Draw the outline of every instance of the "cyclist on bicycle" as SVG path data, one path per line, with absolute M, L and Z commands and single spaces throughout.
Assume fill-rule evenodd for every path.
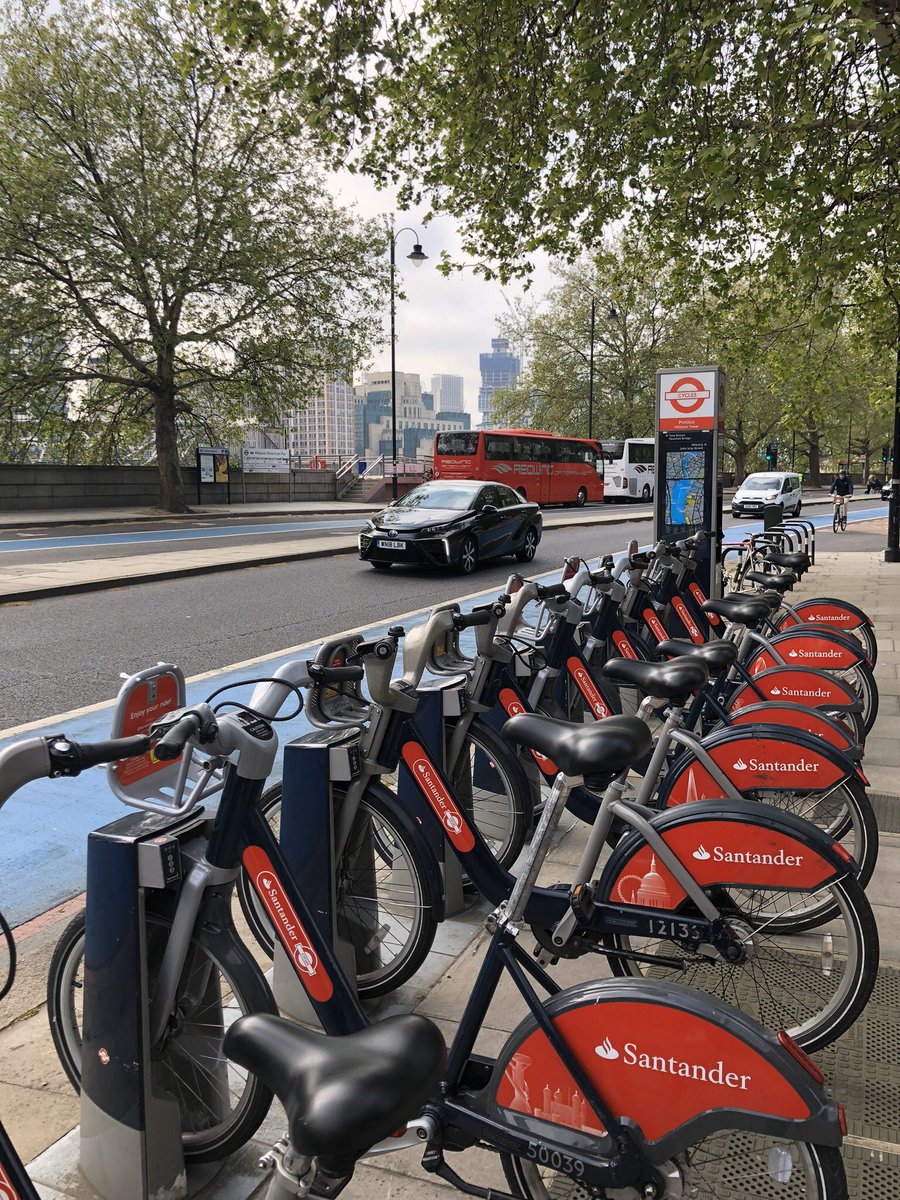
M 848 496 L 853 494 L 853 485 L 852 480 L 844 469 L 841 469 L 833 481 L 830 490 L 830 494 L 841 496 Z

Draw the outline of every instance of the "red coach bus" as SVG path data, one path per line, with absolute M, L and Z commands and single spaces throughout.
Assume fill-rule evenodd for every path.
M 434 477 L 445 479 L 471 479 L 502 482 L 517 490 L 525 499 L 542 504 L 563 503 L 580 505 L 603 500 L 603 461 L 600 443 L 594 440 L 561 437 L 550 433 L 523 429 L 497 429 L 485 431 L 458 431 L 438 433 L 435 438 L 434 457 Z

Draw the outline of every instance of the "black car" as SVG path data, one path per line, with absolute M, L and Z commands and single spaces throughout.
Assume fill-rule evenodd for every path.
M 386 569 L 395 563 L 453 566 L 467 574 L 472 572 L 480 560 L 514 554 L 520 561 L 529 562 L 533 559 L 542 534 L 542 518 L 538 504 L 524 501 L 518 493 L 506 485 L 466 480 L 456 481 L 433 480 L 418 486 L 371 519 L 358 536 L 359 557 L 379 569 Z

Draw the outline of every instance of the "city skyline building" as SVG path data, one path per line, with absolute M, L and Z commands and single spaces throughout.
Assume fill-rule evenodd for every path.
M 520 359 L 509 351 L 509 339 L 501 337 L 491 339 L 491 353 L 483 353 L 479 356 L 481 377 L 481 386 L 478 396 L 478 410 L 481 415 L 480 428 L 485 429 L 493 427 L 492 410 L 492 397 L 498 388 L 516 386 L 521 369 Z
M 434 394 L 422 391 L 419 374 L 396 371 L 397 457 L 407 459 L 430 458 L 433 452 L 434 435 L 441 431 L 471 428 L 471 419 L 468 413 L 437 409 L 438 399 Z M 393 451 L 392 436 L 391 374 L 389 370 L 364 373 L 362 383 L 356 385 L 356 424 L 355 453 L 368 462 L 383 455 L 390 460 Z
M 431 391 L 434 397 L 437 410 L 447 412 L 465 412 L 464 395 L 464 378 L 458 375 L 442 374 L 434 374 L 431 380 Z
M 356 397 L 353 387 L 345 381 L 325 376 L 320 394 L 309 399 L 304 409 L 293 409 L 286 417 L 289 450 L 303 464 L 314 458 L 347 458 L 355 454 L 356 428 Z

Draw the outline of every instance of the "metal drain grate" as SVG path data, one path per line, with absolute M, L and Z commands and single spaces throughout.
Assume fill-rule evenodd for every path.
M 900 797 L 883 794 L 871 793 L 869 795 L 877 820 L 880 833 L 900 834 Z
M 888 1153 L 846 1144 L 842 1151 L 848 1183 L 848 1194 L 851 1200 L 895 1200 L 900 1194 L 900 1155 Z

